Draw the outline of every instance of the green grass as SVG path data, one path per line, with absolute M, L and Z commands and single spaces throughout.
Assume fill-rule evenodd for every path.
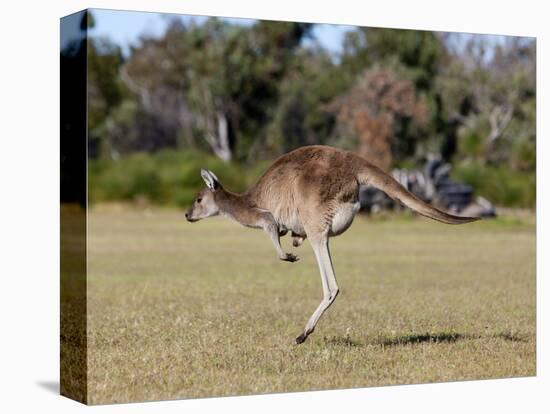
M 342 388 L 535 375 L 535 227 L 532 219 L 485 221 L 462 226 L 448 226 L 419 218 L 396 217 L 373 221 L 359 216 L 346 234 L 331 240 L 331 250 L 341 293 L 303 346 L 292 345 L 321 298 L 321 284 L 316 263 L 308 243 L 297 249 L 291 248 L 289 237 L 284 238 L 284 247 L 302 257 L 296 264 L 278 261 L 267 235 L 218 218 L 191 224 L 184 222 L 182 212 L 169 210 L 129 211 L 97 208 L 89 214 L 88 345 L 88 397 L 91 404 L 197 397 Z

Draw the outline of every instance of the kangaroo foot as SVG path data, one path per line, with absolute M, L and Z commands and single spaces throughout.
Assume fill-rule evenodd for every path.
M 296 337 L 295 342 L 296 345 L 302 344 L 307 339 L 308 335 L 303 332 L 303 333 Z

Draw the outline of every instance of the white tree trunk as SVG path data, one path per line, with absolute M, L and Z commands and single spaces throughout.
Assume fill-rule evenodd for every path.
M 229 131 L 227 118 L 222 112 L 218 111 L 216 114 L 216 133 L 207 132 L 206 139 L 216 156 L 227 162 L 232 160 L 232 153 L 229 141 Z M 211 127 L 206 129 L 210 130 L 215 129 Z

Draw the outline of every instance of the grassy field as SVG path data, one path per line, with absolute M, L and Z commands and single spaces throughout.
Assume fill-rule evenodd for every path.
M 260 231 L 247 229 L 217 218 L 190 225 L 183 220 L 183 213 L 167 210 L 135 211 L 97 208 L 89 214 L 88 344 L 89 400 L 91 404 L 181 398 L 357 387 L 535 375 L 535 229 L 533 216 L 509 217 L 461 226 L 448 226 L 425 219 L 402 216 L 372 220 L 359 216 L 347 234 L 331 240 L 332 257 L 341 291 L 337 300 L 322 318 L 315 332 L 300 347 L 292 344 L 322 297 L 319 273 L 308 242 L 298 249 L 292 248 L 289 237 L 282 239 L 286 250 L 298 254 L 301 259 L 297 264 L 278 261 L 268 237 Z

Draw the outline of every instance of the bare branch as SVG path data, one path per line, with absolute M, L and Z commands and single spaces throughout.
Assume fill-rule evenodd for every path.
M 512 118 L 514 110 L 512 105 L 507 105 L 505 106 L 498 106 L 494 108 L 491 112 L 489 116 L 489 121 L 491 126 L 491 130 L 487 139 L 489 143 L 492 143 L 502 136 L 502 134 L 508 125 Z
M 122 66 L 120 70 L 120 78 L 129 89 L 140 97 L 143 107 L 148 110 L 151 110 L 152 106 L 151 97 L 149 92 L 146 87 L 140 85 L 132 79 L 127 70 L 125 66 Z

